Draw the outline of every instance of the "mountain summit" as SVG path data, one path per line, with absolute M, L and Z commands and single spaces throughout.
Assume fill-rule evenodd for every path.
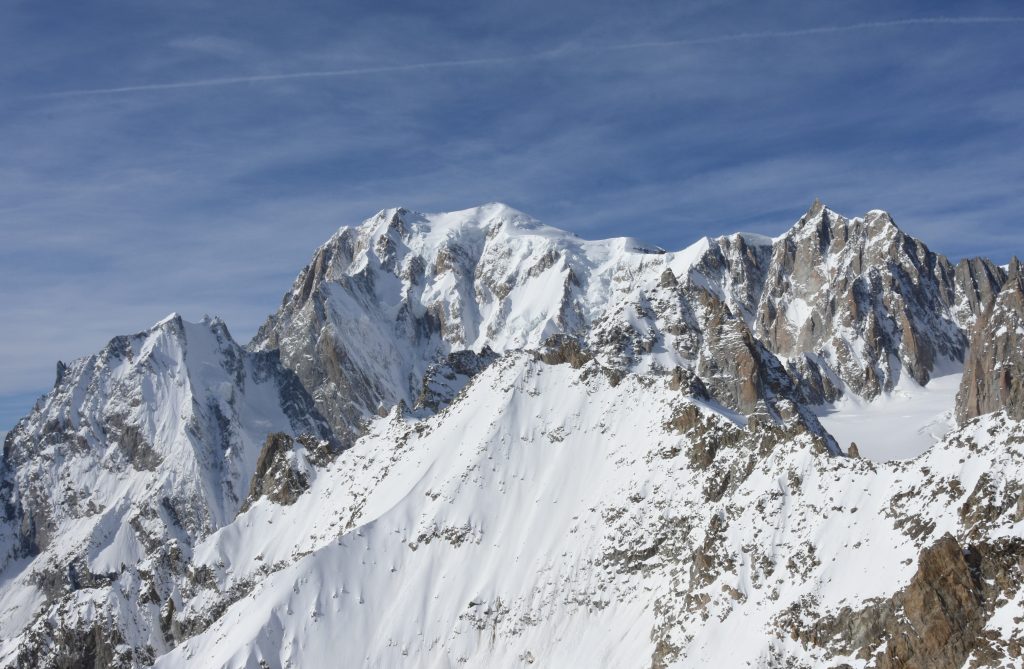
M 140 334 L 115 338 L 95 356 L 58 366 L 57 384 L 6 437 L 0 469 L 0 667 L 269 667 L 333 665 L 341 655 L 368 666 L 742 666 L 959 667 L 972 658 L 992 664 L 1020 656 L 1022 606 L 1024 403 L 1019 376 L 1023 286 L 1016 260 L 1005 269 L 981 258 L 952 263 L 906 233 L 882 210 L 847 219 L 817 201 L 789 230 L 774 238 L 745 233 L 705 239 L 674 253 L 627 238 L 591 241 L 545 225 L 501 203 L 437 215 L 392 208 L 334 234 L 316 252 L 251 342 L 241 347 L 217 318 L 193 324 L 174 314 Z

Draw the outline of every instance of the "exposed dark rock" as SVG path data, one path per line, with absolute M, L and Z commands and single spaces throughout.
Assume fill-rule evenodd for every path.
M 1008 278 L 976 324 L 965 366 L 964 373 L 957 399 L 956 418 L 961 423 L 983 414 L 1004 410 L 1014 419 L 1024 419 L 1024 282 L 1019 261 L 1014 257 L 1009 266 Z
M 695 468 L 704 469 L 710 466 L 720 448 L 738 443 L 742 437 L 742 431 L 705 414 L 697 405 L 686 403 L 677 409 L 666 426 L 684 436 L 690 445 L 687 456 Z M 666 457 L 674 457 L 678 450 L 665 453 Z
M 955 271 L 955 278 L 960 299 L 957 306 L 958 317 L 967 328 L 969 336 L 973 331 L 974 324 L 992 302 L 1006 280 L 1006 272 L 988 259 L 980 258 L 966 258 L 957 263 Z
M 591 356 L 585 352 L 576 338 L 569 335 L 557 334 L 547 338 L 539 351 L 539 357 L 547 364 L 568 364 L 574 368 L 580 368 L 590 360 Z
M 108 443 L 117 445 L 124 454 L 130 464 L 137 470 L 153 471 L 162 462 L 162 458 L 146 440 L 139 426 L 131 422 L 128 416 L 120 414 L 111 414 L 106 417 L 103 425 L 106 439 Z
M 887 633 L 889 643 L 884 653 L 878 658 L 879 669 L 897 668 L 952 669 L 960 667 L 977 644 L 985 620 L 981 585 L 958 542 L 951 535 L 946 535 L 935 544 L 920 553 L 918 571 L 899 599 L 906 621 L 897 622 Z
M 777 397 L 791 396 L 794 390 L 790 380 L 778 359 L 771 353 L 752 334 L 743 320 L 733 315 L 726 304 L 713 294 L 705 291 L 698 291 L 693 295 L 701 302 L 703 344 L 695 370 L 713 398 L 725 405 L 747 414 L 753 412 L 759 404 Z
M 812 625 L 806 627 L 798 621 L 810 612 L 810 604 L 798 604 L 778 618 L 778 624 L 794 638 L 805 644 L 828 649 L 832 653 L 874 660 L 871 665 L 883 669 L 959 669 L 972 654 L 981 664 L 972 666 L 994 666 L 1011 652 L 1011 643 L 985 633 L 985 625 L 1000 598 L 1013 597 L 1021 588 L 1024 563 L 1024 540 L 1016 539 L 973 545 L 964 550 L 955 538 L 948 534 L 920 552 L 917 571 L 906 588 L 889 598 L 874 600 L 862 609 L 843 608 L 835 615 L 818 616 Z
M 303 447 L 300 451 L 291 437 L 283 433 L 271 433 L 267 438 L 259 455 L 247 498 L 240 511 L 244 512 L 257 500 L 264 497 L 277 504 L 286 505 L 293 504 L 310 486 L 310 470 L 312 466 L 326 464 L 331 458 L 330 444 L 308 437 L 302 440 Z
M 117 628 L 98 623 L 86 623 L 80 628 L 67 623 L 62 618 L 55 621 L 43 618 L 31 629 L 18 649 L 12 665 L 18 669 L 134 669 L 138 667 L 151 665 L 155 658 L 151 648 L 145 647 L 133 648 L 123 643 L 123 638 Z
M 1022 495 L 1020 487 L 1013 480 L 1008 483 L 988 472 L 983 472 L 969 495 L 959 508 L 959 515 L 967 536 L 972 540 L 979 540 L 992 531 L 1002 518 L 1021 506 Z M 1017 522 L 1010 518 L 1010 522 Z
M 711 398 L 706 387 L 703 382 L 692 370 L 677 367 L 672 370 L 669 382 L 669 388 L 673 390 L 679 390 L 685 394 L 699 399 L 706 400 Z
M 469 350 L 453 352 L 443 360 L 429 366 L 422 380 L 422 387 L 414 405 L 414 409 L 424 408 L 435 412 L 447 407 L 475 376 L 496 360 L 499 356 L 488 347 L 484 347 L 479 353 Z

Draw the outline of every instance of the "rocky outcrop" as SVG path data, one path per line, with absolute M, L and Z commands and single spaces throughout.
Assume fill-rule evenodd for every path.
M 999 292 L 1007 277 L 1006 271 L 989 260 L 982 258 L 965 258 L 958 262 L 955 269 L 955 280 L 957 287 L 957 303 L 955 312 L 957 320 L 969 335 L 974 332 L 974 325 Z
M 575 368 L 580 368 L 593 357 L 583 350 L 577 338 L 567 335 L 553 335 L 545 340 L 538 352 L 539 358 L 548 364 L 568 364 Z
M 1024 419 L 1024 279 L 1019 261 L 1014 257 L 1009 266 L 1008 278 L 998 293 L 990 302 L 975 327 L 957 400 L 956 417 L 961 423 L 983 414 L 1004 410 L 1014 419 Z
M 669 383 L 669 388 L 673 390 L 679 390 L 685 394 L 700 400 L 706 400 L 711 398 L 706 387 L 698 375 L 690 369 L 686 369 L 679 367 L 675 367 L 671 373 Z
M 982 586 L 976 568 L 972 568 L 959 543 L 951 535 L 946 535 L 935 544 L 921 552 L 917 572 L 898 600 L 905 618 L 893 623 L 891 629 L 884 631 L 889 644 L 878 659 L 879 669 L 958 669 L 978 644 L 985 620 Z
M 307 435 L 299 437 L 298 442 L 285 433 L 273 433 L 268 436 L 256 461 L 256 467 L 245 502 L 239 512 L 244 512 L 257 500 L 264 497 L 279 505 L 289 505 L 295 502 L 302 493 L 308 490 L 316 468 L 326 465 L 335 454 L 329 442 Z
M 809 627 L 796 622 L 800 614 L 798 605 L 779 618 L 780 626 L 801 642 L 825 648 L 836 655 L 855 656 L 880 669 L 959 669 L 973 655 L 977 666 L 997 666 L 1000 661 L 1020 654 L 1020 639 L 1001 637 L 986 630 L 987 622 L 999 605 L 1015 597 L 1021 589 L 1024 540 L 1008 539 L 963 546 L 952 536 L 947 534 L 920 552 L 917 569 L 907 586 L 891 597 L 874 601 L 862 609 L 843 608 L 838 613 L 821 616 Z
M 687 272 L 687 278 L 692 284 L 704 287 L 712 292 L 727 305 L 730 311 L 752 328 L 757 315 L 758 306 L 771 268 L 774 240 L 758 235 L 739 233 L 705 241 L 708 248 Z
M 152 649 L 143 647 L 134 648 L 126 645 L 118 631 L 100 622 L 85 623 L 80 627 L 62 625 L 60 621 L 47 622 L 35 631 L 26 638 L 13 661 L 12 666 L 22 669 L 131 669 L 151 665 L 155 658 Z
M 375 300 L 375 285 L 381 260 L 375 254 L 377 250 L 386 251 L 389 266 L 394 267 L 394 256 L 398 251 L 395 240 L 396 232 L 401 229 L 401 214 L 395 213 L 382 239 L 389 243 L 378 243 L 375 249 L 371 240 L 360 237 L 355 229 L 345 228 L 317 250 L 310 264 L 301 271 L 278 311 L 268 318 L 248 347 L 252 350 L 278 351 L 283 364 L 293 372 L 313 397 L 318 411 L 327 419 L 336 438 L 347 445 L 361 432 L 360 421 L 375 412 L 380 405 L 391 406 L 400 398 L 381 378 L 375 377 L 364 356 L 370 355 L 386 363 L 403 359 L 399 351 L 383 347 L 391 341 L 375 328 L 375 323 L 360 321 L 348 323 L 335 295 L 351 301 L 355 313 L 370 310 Z M 419 318 L 406 318 L 405 324 L 416 337 L 431 337 L 439 328 L 428 312 Z M 344 272 L 360 252 L 377 261 L 376 268 L 371 265 L 351 274 Z
M 421 391 L 415 399 L 414 409 L 425 409 L 431 412 L 437 412 L 448 406 L 473 378 L 499 357 L 487 346 L 478 353 L 470 350 L 451 353 L 443 359 L 429 366 L 423 378 Z

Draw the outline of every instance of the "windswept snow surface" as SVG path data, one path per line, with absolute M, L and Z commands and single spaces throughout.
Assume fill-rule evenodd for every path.
M 956 395 L 962 378 L 962 372 L 934 378 L 923 388 L 908 378 L 892 392 L 869 402 L 849 393 L 835 404 L 818 410 L 819 421 L 832 435 L 843 450 L 847 450 L 852 442 L 857 444 L 861 456 L 876 461 L 898 460 L 914 458 L 929 449 L 945 435 L 955 423 L 953 416 Z

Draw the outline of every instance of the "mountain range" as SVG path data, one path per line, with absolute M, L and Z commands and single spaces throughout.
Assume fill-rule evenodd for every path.
M 0 472 L 0 667 L 606 666 L 613 667 L 930 667 L 1021 666 L 1024 628 L 1024 279 L 1016 257 L 1005 267 L 978 257 L 952 262 L 901 230 L 884 210 L 848 219 L 817 202 L 778 238 L 744 233 L 701 240 L 675 253 L 628 238 L 588 241 L 498 203 L 439 215 L 387 208 L 356 227 L 342 227 L 320 247 L 250 343 L 238 344 L 217 317 L 191 323 L 174 314 L 138 334 L 116 337 L 95 355 L 57 366 L 54 388 L 5 436 Z

